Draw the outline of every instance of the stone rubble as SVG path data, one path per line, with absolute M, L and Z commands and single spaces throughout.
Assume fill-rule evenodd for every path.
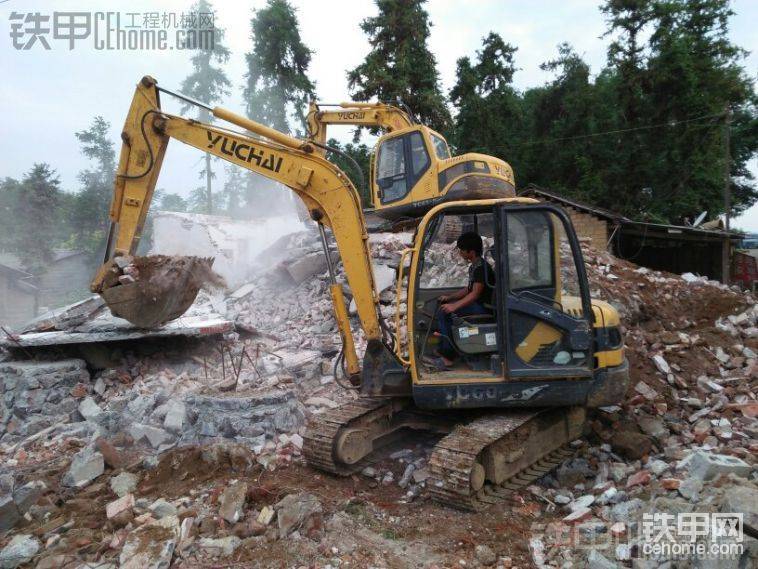
M 262 254 L 264 270 L 226 297 L 201 292 L 197 302 L 235 321 L 238 330 L 217 340 L 186 344 L 170 342 L 97 350 L 52 361 L 0 360 L 0 567 L 15 567 L 33 558 L 38 567 L 130 567 L 207 566 L 280 541 L 307 552 L 322 567 L 338 567 L 351 553 L 330 533 L 348 512 L 362 512 L 373 492 L 397 495 L 391 510 L 426 499 L 431 442 L 405 443 L 382 460 L 364 467 L 348 484 L 369 486 L 368 494 L 351 496 L 341 512 L 329 503 L 331 478 L 320 478 L 320 492 L 292 487 L 268 489 L 259 478 L 286 476 L 289 465 L 301 465 L 306 420 L 356 396 L 338 387 L 334 366 L 340 346 L 328 293 L 328 274 L 316 232 L 309 230 L 289 235 Z M 456 550 L 436 566 L 553 567 L 672 567 L 665 562 L 635 565 L 630 561 L 645 513 L 705 510 L 743 513 L 746 525 L 758 526 L 756 470 L 758 403 L 755 386 L 758 378 L 758 309 L 754 297 L 693 275 L 680 277 L 638 267 L 583 246 L 593 297 L 609 301 L 620 311 L 632 378 L 625 401 L 590 413 L 587 436 L 575 447 L 576 455 L 518 494 L 505 518 L 529 519 L 532 524 L 523 542 L 528 559 L 517 561 L 474 535 L 465 555 Z M 370 233 L 382 313 L 394 327 L 394 280 L 402 249 L 411 242 L 412 233 Z M 552 540 L 551 524 L 563 524 L 586 542 L 610 535 L 619 542 L 612 547 L 567 547 Z M 448 265 L 448 272 L 435 269 L 429 278 L 442 287 L 453 275 L 466 275 L 451 245 L 429 253 Z M 393 538 L 362 536 L 367 547 L 390 547 Z M 457 512 L 443 510 L 444 525 L 458 525 Z M 393 528 L 400 516 L 382 511 L 382 519 Z M 354 319 L 357 347 L 362 350 L 366 343 Z M 92 511 L 83 523 L 80 510 Z M 71 551 L 85 552 L 72 561 Z

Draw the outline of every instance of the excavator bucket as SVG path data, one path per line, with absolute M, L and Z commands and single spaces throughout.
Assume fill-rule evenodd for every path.
M 138 328 L 154 328 L 179 317 L 187 311 L 194 301 L 200 289 L 207 286 L 218 288 L 226 287 L 223 279 L 212 270 L 213 258 L 205 258 L 189 256 L 173 256 L 156 255 L 144 257 L 116 257 L 103 267 L 104 277 L 99 292 L 113 315 L 125 319 Z

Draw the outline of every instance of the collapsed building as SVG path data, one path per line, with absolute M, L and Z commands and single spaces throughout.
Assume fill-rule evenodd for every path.
M 758 489 L 755 464 L 758 429 L 758 308 L 751 294 L 690 273 L 679 275 L 644 268 L 619 259 L 586 238 L 582 245 L 593 297 L 610 301 L 621 313 L 633 378 L 624 403 L 597 411 L 584 437 L 572 444 L 573 453 L 558 468 L 486 513 L 472 514 L 443 509 L 427 501 L 429 441 L 406 437 L 358 476 L 343 480 L 316 473 L 304 465 L 300 452 L 306 419 L 357 396 L 335 374 L 340 342 L 329 299 L 327 267 L 315 229 L 304 228 L 272 239 L 253 261 L 257 270 L 228 292 L 201 292 L 188 315 L 153 332 L 140 331 L 111 316 L 96 298 L 44 316 L 2 337 L 0 418 L 0 566 L 73 567 L 198 567 L 218 562 L 268 566 L 497 566 L 502 567 L 629 566 L 639 553 L 643 516 L 698 511 L 741 512 L 747 528 L 758 528 Z M 382 312 L 392 322 L 396 268 L 412 233 L 371 233 L 371 247 Z M 745 536 L 745 551 L 734 563 L 753 563 L 758 555 L 755 539 Z M 557 538 L 569 531 L 571 543 Z

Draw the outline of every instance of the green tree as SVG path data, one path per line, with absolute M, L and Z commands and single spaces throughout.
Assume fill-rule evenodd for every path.
M 329 147 L 337 149 L 343 153 L 331 152 L 327 152 L 327 159 L 335 164 L 350 178 L 360 195 L 362 204 L 364 208 L 372 207 L 369 183 L 370 178 L 369 175 L 371 150 L 366 144 L 360 143 L 349 143 L 342 145 L 335 139 L 330 139 L 326 142 Z
M 218 103 L 224 96 L 228 95 L 231 84 L 222 66 L 228 62 L 230 55 L 230 51 L 223 43 L 225 32 L 222 27 L 213 27 L 214 40 L 212 49 L 197 49 L 191 60 L 193 71 L 181 84 L 181 89 L 184 94 L 210 105 Z M 205 210 L 209 213 L 213 213 L 212 181 L 214 177 L 212 166 L 211 154 L 206 153 L 204 169 L 199 173 L 200 179 L 204 178 L 206 183 L 205 190 L 206 205 Z M 206 0 L 199 0 L 191 7 L 191 12 L 208 14 L 215 13 L 212 4 Z M 212 121 L 212 117 L 207 109 L 198 108 L 198 117 L 200 121 L 208 123 Z M 182 108 L 182 113 L 187 111 L 194 106 L 186 102 Z
M 294 124 L 299 135 L 306 131 L 305 111 L 308 101 L 315 98 L 315 86 L 308 76 L 312 53 L 302 40 L 295 8 L 286 0 L 268 0 L 265 7 L 254 12 L 250 21 L 252 49 L 245 55 L 247 67 L 245 77 L 246 81 L 243 94 L 247 116 L 254 120 L 283 132 L 292 133 Z M 290 197 L 285 193 L 278 191 L 277 184 L 256 173 L 251 172 L 245 176 L 246 189 L 244 193 L 245 209 L 252 216 L 265 200 L 277 209 L 290 202 Z
M 19 189 L 19 197 L 12 208 L 17 230 L 12 240 L 12 251 L 18 255 L 25 269 L 33 274 L 41 274 L 53 258 L 53 249 L 57 235 L 57 225 L 59 221 L 60 190 L 58 177 L 48 164 L 38 163 L 23 177 Z
M 188 207 L 188 211 L 193 213 L 210 214 L 208 210 L 208 205 L 206 191 L 203 186 L 198 186 L 191 191 L 187 201 Z
M 292 132 L 291 119 L 304 133 L 306 128 L 305 115 L 307 102 L 315 97 L 315 86 L 307 74 L 313 52 L 302 42 L 295 8 L 286 0 L 268 0 L 265 7 L 254 12 L 250 22 L 252 49 L 245 56 L 247 66 L 244 98 L 247 115 L 252 119 L 286 133 Z
M 606 151 L 607 143 L 592 137 L 591 133 L 609 130 L 615 117 L 606 97 L 605 81 L 601 78 L 596 84 L 591 81 L 589 67 L 569 44 L 559 44 L 557 57 L 540 65 L 541 69 L 554 73 L 555 77 L 543 86 L 528 90 L 524 97 L 524 107 L 528 125 L 525 130 L 530 134 L 522 139 L 521 156 L 521 179 L 542 186 L 595 203 L 602 201 L 605 188 L 603 181 L 604 166 L 614 158 Z
M 0 250 L 8 251 L 12 250 L 15 236 L 19 234 L 20 230 L 19 220 L 15 216 L 16 205 L 20 198 L 21 194 L 20 182 L 14 178 L 6 177 L 0 181 Z
M 175 193 L 167 193 L 160 198 L 159 205 L 159 209 L 164 211 L 179 212 L 186 212 L 188 209 L 188 205 L 187 200 Z
M 457 111 L 455 119 L 455 132 L 452 140 L 458 152 L 480 152 L 503 158 L 514 166 L 517 172 L 520 165 L 518 150 L 523 128 L 523 114 L 521 97 L 511 84 L 516 70 L 513 57 L 518 48 L 504 42 L 498 34 L 491 32 L 483 41 L 482 50 L 478 51 L 475 64 L 467 57 L 460 58 L 457 63 L 457 81 L 450 93 L 450 99 Z
M 733 14 L 727 0 L 662 0 L 656 4 L 658 24 L 650 40 L 651 52 L 648 65 L 649 120 L 656 124 L 684 122 L 680 128 L 665 130 L 648 137 L 647 143 L 656 160 L 651 163 L 653 198 L 651 209 L 670 220 L 692 219 L 702 211 L 723 212 L 724 164 L 724 123 L 727 109 L 734 114 L 730 150 L 733 199 L 733 213 L 743 210 L 758 199 L 746 161 L 758 150 L 756 132 L 758 125 L 755 112 L 756 97 L 753 83 L 738 64 L 746 53 L 728 40 L 728 20 Z
M 75 197 L 75 206 L 71 212 L 71 225 L 75 230 L 75 244 L 93 254 L 99 251 L 103 244 L 109 225 L 108 214 L 112 197 L 115 171 L 115 155 L 114 144 L 109 137 L 110 123 L 97 115 L 88 129 L 74 133 L 80 144 L 82 154 L 93 162 L 93 167 L 79 172 L 78 176 L 81 186 Z
M 233 218 L 241 219 L 246 217 L 246 213 L 243 209 L 243 204 L 246 188 L 245 172 L 239 167 L 235 165 L 230 164 L 225 167 L 226 177 L 222 192 L 223 209 L 227 215 Z
M 367 101 L 375 98 L 380 101 L 395 103 L 402 100 L 422 122 L 441 132 L 447 132 L 452 122 L 440 87 L 436 59 L 427 46 L 430 33 L 429 15 L 423 8 L 424 0 L 375 0 L 380 14 L 362 20 L 361 29 L 368 35 L 371 49 L 363 62 L 348 73 L 348 85 L 356 100 Z

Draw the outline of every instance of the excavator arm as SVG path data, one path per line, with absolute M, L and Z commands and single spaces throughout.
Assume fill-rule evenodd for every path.
M 382 103 L 343 102 L 336 106 L 338 110 L 321 110 L 318 103 L 311 102 L 307 116 L 308 132 L 309 139 L 322 145 L 327 142 L 327 125 L 346 125 L 372 127 L 377 127 L 389 133 L 401 129 L 412 126 L 415 122 L 409 113 L 397 107 Z
M 110 212 L 112 227 L 105 263 L 98 272 L 91 286 L 92 291 L 102 293 L 107 285 L 105 277 L 114 257 L 134 254 L 139 240 L 168 143 L 172 138 L 278 182 L 291 189 L 302 199 L 312 216 L 320 225 L 330 227 L 336 240 L 350 288 L 354 297 L 361 324 L 368 341 L 375 349 L 382 340 L 382 330 L 368 243 L 368 235 L 357 192 L 345 174 L 314 150 L 314 146 L 218 107 L 211 108 L 177 94 L 171 93 L 204 107 L 216 117 L 238 126 L 262 138 L 256 138 L 224 128 L 161 112 L 159 95 L 161 90 L 153 78 L 146 76 L 138 84 L 122 134 L 122 146 Z M 330 288 L 336 317 L 343 343 L 348 376 L 355 377 L 360 371 L 341 286 L 332 279 Z

